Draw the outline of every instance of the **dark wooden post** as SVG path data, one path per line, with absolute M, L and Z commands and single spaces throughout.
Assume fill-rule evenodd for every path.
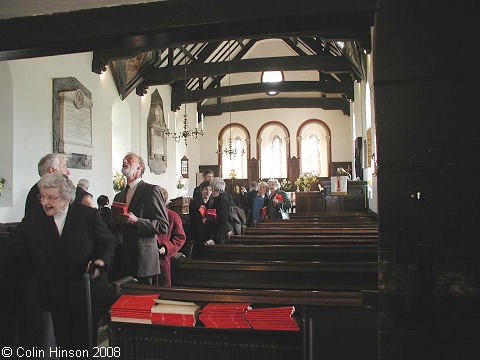
M 439 2 L 434 3 L 388 0 L 380 0 L 377 6 L 374 42 L 374 81 L 378 161 L 379 222 L 379 285 L 378 314 L 379 360 L 430 359 L 465 359 L 473 357 L 474 338 L 478 331 L 470 319 L 478 315 L 480 268 L 480 243 L 476 237 L 467 234 L 478 234 L 480 188 L 474 184 L 479 171 L 478 154 L 479 139 L 476 120 L 471 107 L 465 105 L 478 103 L 478 60 L 472 56 L 471 47 L 476 41 L 478 3 L 460 4 L 452 6 Z

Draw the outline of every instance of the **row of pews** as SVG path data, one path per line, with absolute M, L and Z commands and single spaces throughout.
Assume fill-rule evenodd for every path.
M 377 357 L 376 326 L 376 314 L 361 304 L 368 291 L 377 289 L 377 251 L 378 229 L 376 215 L 367 212 L 355 213 L 338 213 L 292 214 L 291 220 L 268 220 L 246 230 L 244 235 L 232 236 L 228 244 L 216 244 L 205 248 L 205 259 L 188 259 L 180 253 L 172 261 L 172 288 L 164 288 L 141 286 L 130 280 L 120 286 L 122 293 L 140 294 L 158 292 L 161 298 L 173 300 L 194 301 L 200 304 L 211 302 L 247 302 L 260 306 L 295 306 L 295 316 L 301 328 L 300 332 L 231 329 L 187 328 L 147 325 L 111 323 L 111 337 L 112 345 L 120 346 L 126 358 L 180 359 L 337 359 L 373 359 Z M 136 338 L 134 347 L 131 338 Z
M 0 317 L 2 320 L 0 323 L 0 345 L 5 346 L 10 346 L 15 344 L 20 324 L 18 312 L 25 310 L 19 306 L 22 295 L 21 289 L 19 288 L 18 265 L 19 254 L 21 253 L 21 245 L 15 238 L 15 233 L 18 223 L 0 223 L 0 282 L 2 289 L 2 294 L 0 297 Z

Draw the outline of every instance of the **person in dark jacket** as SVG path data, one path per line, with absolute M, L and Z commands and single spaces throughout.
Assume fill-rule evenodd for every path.
M 157 234 L 166 234 L 169 230 L 169 222 L 166 207 L 159 186 L 147 183 L 142 180 L 145 169 L 145 163 L 139 155 L 134 153 L 127 153 L 123 160 L 122 174 L 126 177 L 128 184 L 126 188 L 115 195 L 114 202 L 125 203 L 128 208 L 127 213 L 113 214 L 112 219 L 115 224 L 115 232 L 119 240 L 119 244 L 115 258 L 115 279 L 127 276 L 132 276 L 138 279 L 140 283 L 151 285 L 160 273 L 160 261 L 158 255 Z
M 28 277 L 35 274 L 38 285 L 40 306 L 51 313 L 57 346 L 67 349 L 88 349 L 89 336 L 86 302 L 86 290 L 83 276 L 86 270 L 94 264 L 107 270 L 115 250 L 116 242 L 112 233 L 101 219 L 95 209 L 74 203 L 75 187 L 71 181 L 61 173 L 45 173 L 38 183 L 41 208 L 34 209 L 24 218 L 19 226 L 18 235 L 24 245 L 25 260 L 22 269 Z M 98 321 L 105 309 L 107 289 L 107 273 L 96 270 L 91 284 L 92 288 L 93 331 L 95 340 Z
M 251 181 L 248 190 L 243 187 L 241 189 L 240 202 L 240 206 L 244 211 L 248 219 L 250 213 L 252 209 L 252 202 L 253 198 L 257 195 L 258 183 L 255 181 Z
M 291 201 L 287 193 L 280 189 L 280 184 L 278 180 L 274 179 L 269 179 L 267 183 L 269 188 L 269 191 L 267 207 L 267 215 L 268 219 L 284 219 L 289 217 L 288 212 L 291 207 Z
M 203 258 L 203 244 L 208 240 L 212 238 L 212 223 L 206 221 L 206 210 L 211 209 L 212 207 L 212 188 L 209 181 L 205 181 L 199 184 L 202 196 L 198 197 L 192 199 L 189 205 L 189 219 L 190 223 L 189 230 L 189 238 L 190 244 L 188 258 Z
M 64 154 L 56 153 L 51 153 L 44 156 L 39 160 L 38 165 L 38 173 L 41 178 L 45 173 L 60 173 L 68 177 L 70 174 L 69 170 L 67 166 L 67 159 Z M 25 206 L 25 217 L 33 209 L 37 208 L 40 209 L 41 207 L 40 202 L 38 198 L 39 192 L 38 183 L 35 183 L 30 190 L 27 196 Z
M 227 243 L 232 231 L 230 204 L 229 198 L 225 192 L 225 181 L 220 177 L 214 177 L 210 183 L 212 187 L 212 195 L 213 199 L 212 208 L 216 210 L 216 215 L 215 219 L 208 220 L 208 216 L 206 221 L 211 221 L 213 225 L 213 238 L 214 242 L 223 244 Z
M 267 183 L 261 181 L 258 185 L 258 189 L 255 195 L 252 200 L 251 210 L 247 221 L 249 226 L 254 226 L 263 219 L 266 215 L 266 208 L 268 204 L 268 199 L 267 195 L 268 187 Z M 263 208 L 265 210 L 265 214 L 264 212 Z
M 214 176 L 214 174 L 213 170 L 209 169 L 206 169 L 202 174 L 203 181 L 202 182 L 202 183 L 206 181 L 206 182 L 210 182 Z M 201 192 L 201 188 L 200 185 L 194 189 L 192 197 L 193 198 L 201 197 L 202 196 Z

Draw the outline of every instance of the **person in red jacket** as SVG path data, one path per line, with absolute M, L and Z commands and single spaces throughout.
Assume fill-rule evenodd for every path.
M 171 287 L 171 279 L 170 260 L 171 256 L 178 252 L 178 251 L 184 244 L 186 240 L 186 236 L 183 227 L 182 221 L 179 215 L 175 212 L 167 208 L 169 224 L 169 231 L 165 234 L 157 234 L 157 242 L 160 261 L 160 268 L 161 272 L 158 278 L 158 286 Z M 168 194 L 167 189 L 161 188 L 161 193 L 164 199 L 166 204 L 168 200 Z

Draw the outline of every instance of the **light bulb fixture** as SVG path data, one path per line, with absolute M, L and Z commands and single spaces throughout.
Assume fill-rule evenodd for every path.
M 202 139 L 206 134 L 203 127 L 203 113 L 202 116 L 202 127 L 199 131 L 198 126 L 198 120 L 195 120 L 196 124 L 194 129 L 189 128 L 189 124 L 187 112 L 187 57 L 185 54 L 184 69 L 184 105 L 183 124 L 183 128 L 177 133 L 177 117 L 175 112 L 174 130 L 172 133 L 168 128 L 165 132 L 165 136 L 174 140 L 179 143 L 183 139 L 186 147 L 188 144 L 188 138 L 192 138 L 196 140 Z
M 217 147 L 216 154 L 222 153 L 229 156 L 230 160 L 238 155 L 243 155 L 245 152 L 245 148 L 242 148 L 239 152 L 235 146 L 234 148 L 232 137 L 232 109 L 231 80 L 231 42 L 229 39 L 228 50 L 228 76 L 229 98 L 229 133 L 228 144 L 224 149 L 219 151 Z

